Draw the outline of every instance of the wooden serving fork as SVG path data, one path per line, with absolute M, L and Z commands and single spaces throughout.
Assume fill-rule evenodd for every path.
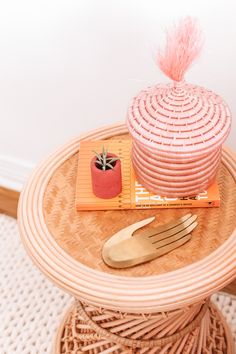
M 155 218 L 155 217 L 148 218 L 133 224 L 121 230 L 112 236 L 103 246 L 102 255 L 104 262 L 111 267 L 116 268 L 125 268 L 149 261 L 161 256 L 171 251 L 189 241 L 191 237 L 191 233 L 197 225 L 197 215 L 187 214 L 179 219 L 157 227 L 145 231 L 141 234 L 136 236 L 132 236 L 135 231 L 144 226 L 152 222 Z

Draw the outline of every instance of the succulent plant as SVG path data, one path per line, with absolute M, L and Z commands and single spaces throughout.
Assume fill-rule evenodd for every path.
M 99 168 L 104 171 L 106 170 L 113 169 L 116 161 L 120 159 L 121 158 L 117 157 L 109 156 L 108 150 L 103 146 L 102 153 L 100 153 L 100 154 L 95 151 L 93 151 L 95 154 L 97 158 L 95 162 L 95 163 L 97 166 Z

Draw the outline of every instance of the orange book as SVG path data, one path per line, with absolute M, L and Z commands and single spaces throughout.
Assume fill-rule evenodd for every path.
M 83 141 L 80 144 L 80 148 L 78 166 L 78 170 L 75 201 L 77 210 L 99 210 L 132 209 L 163 208 L 180 208 L 203 207 L 219 207 L 220 203 L 219 189 L 216 181 L 206 190 L 196 196 L 177 198 L 168 198 L 164 196 L 156 195 L 148 191 L 136 180 L 130 156 L 131 152 L 131 139 L 123 140 Z M 110 152 L 114 153 L 119 156 L 121 160 L 122 178 L 122 191 L 120 195 L 111 199 L 102 199 L 98 198 L 93 194 L 91 181 L 90 166 L 90 162 L 94 155 L 94 151 L 101 152 L 103 146 Z

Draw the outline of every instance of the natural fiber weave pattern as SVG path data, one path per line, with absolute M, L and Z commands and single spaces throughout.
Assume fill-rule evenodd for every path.
M 234 347 L 236 352 L 236 296 L 234 295 L 230 295 L 224 292 L 220 292 L 215 294 L 211 297 L 211 299 L 215 305 L 216 304 L 226 321 L 230 327 L 233 335 L 234 341 Z
M 165 344 L 163 340 L 163 345 L 155 346 L 155 338 L 159 338 L 158 342 L 162 343 L 160 339 L 168 333 L 174 333 L 176 327 L 172 325 L 176 320 L 176 316 L 172 316 L 172 320 L 167 328 L 168 318 L 168 313 L 159 314 L 159 318 L 151 316 L 146 319 L 142 317 L 138 319 L 129 314 L 113 313 L 87 306 L 74 307 L 67 317 L 63 328 L 57 340 L 54 354 L 60 354 L 85 353 L 92 354 L 99 353 L 104 354 L 108 353 L 117 354 L 121 353 L 154 354 L 181 354 L 186 353 L 229 354 L 233 354 L 227 327 L 213 304 L 210 305 L 200 323 L 194 328 L 181 337 Z M 140 338 L 147 338 L 150 344 L 142 347 L 137 347 Z M 91 323 L 96 323 L 98 327 L 103 328 L 103 333 L 94 331 L 91 327 Z M 90 319 L 90 323 L 83 316 L 84 311 Z M 181 314 L 179 324 L 183 327 L 186 322 L 181 322 Z
M 229 176 L 229 184 L 222 181 L 223 191 L 226 195 L 223 208 L 204 211 L 199 210 L 200 232 L 194 236 L 195 249 L 190 242 L 182 255 L 174 253 L 170 254 L 169 263 L 166 258 L 163 266 L 175 271 L 166 271 L 160 268 L 160 263 L 156 263 L 151 276 L 143 276 L 149 269 L 150 263 L 143 269 L 144 273 L 136 271 L 140 268 L 135 266 L 136 276 L 124 276 L 120 273 L 102 271 L 97 266 L 96 259 L 100 259 L 101 247 L 95 244 L 98 252 L 91 266 L 87 266 L 71 255 L 58 241 L 57 228 L 61 222 L 55 224 L 56 233 L 48 223 L 45 199 L 50 184 L 59 171 L 78 154 L 80 143 L 83 139 L 107 139 L 128 132 L 124 124 L 117 124 L 102 128 L 70 141 L 48 157 L 35 171 L 21 194 L 18 210 L 20 234 L 25 247 L 37 266 L 55 283 L 76 298 L 92 305 L 124 312 L 141 313 L 152 313 L 158 311 L 168 311 L 185 307 L 204 299 L 233 281 L 235 277 L 236 261 L 236 245 L 235 210 L 233 200 L 236 178 L 236 161 L 233 155 L 227 148 L 223 148 L 222 165 L 225 170 L 225 181 Z M 74 212 L 74 194 L 73 189 L 70 201 L 71 208 L 68 213 L 60 198 L 56 201 L 55 208 L 63 218 L 64 227 L 69 229 L 77 223 L 81 228 L 75 228 L 75 232 L 61 235 L 65 244 L 69 242 L 73 251 L 75 240 L 79 241 L 75 253 L 85 256 L 92 254 L 93 241 L 97 241 L 103 245 L 104 233 L 107 238 L 116 231 L 129 224 L 138 217 L 143 218 L 148 210 L 130 213 L 105 213 L 82 213 L 85 218 Z M 170 211 L 160 210 L 157 214 L 156 223 L 160 224 L 178 216 L 176 211 Z M 55 193 L 60 195 L 62 187 L 68 188 L 70 182 L 61 186 Z M 75 214 L 71 218 L 70 210 Z M 94 228 L 93 219 L 97 224 Z M 187 209 L 178 212 L 185 213 Z M 68 192 L 64 198 L 69 197 Z
M 231 115 L 228 107 L 221 97 L 211 91 L 199 86 L 189 84 L 183 81 L 178 83 L 174 82 L 167 85 L 162 84 L 142 90 L 131 102 L 128 112 L 127 123 L 129 131 L 134 139 L 151 150 L 156 152 L 161 155 L 165 152 L 167 156 L 171 157 L 171 153 L 175 154 L 177 159 L 185 154 L 189 156 L 193 154 L 198 156 L 206 154 L 218 148 L 225 140 L 229 133 L 231 122 Z
M 164 195 L 168 197 L 179 197 L 196 195 L 207 189 L 209 185 L 213 182 L 217 173 L 221 157 L 221 148 L 210 154 L 210 156 L 203 155 L 196 160 L 190 154 L 189 162 L 182 158 L 179 164 L 177 159 L 164 158 L 163 162 L 159 153 L 151 152 L 149 151 L 137 142 L 133 142 L 132 153 L 132 160 L 137 179 L 141 184 L 154 193 L 160 195 Z
M 44 215 L 47 226 L 52 236 L 63 250 L 78 261 L 94 269 L 100 270 L 109 273 L 127 276 L 145 276 L 164 273 L 180 268 L 202 259 L 218 248 L 232 233 L 236 226 L 236 186 L 234 179 L 225 165 L 221 164 L 220 170 L 218 176 L 221 198 L 221 208 L 206 209 L 202 208 L 191 210 L 186 209 L 152 210 L 136 210 L 88 212 L 76 212 L 74 203 L 75 195 L 75 184 L 77 169 L 78 154 L 75 154 L 61 165 L 53 175 L 46 189 L 44 197 Z M 194 237 L 185 245 L 162 257 L 151 262 L 128 269 L 118 270 L 112 269 L 105 265 L 101 258 L 101 251 L 103 243 L 113 234 L 119 230 L 139 220 L 152 216 L 156 216 L 156 220 L 152 224 L 153 226 L 164 223 L 172 219 L 177 218 L 190 211 L 198 215 L 199 226 L 194 232 Z
M 0 354 L 52 354 L 52 348 L 52 343 L 63 314 L 71 299 L 67 294 L 53 286 L 34 266 L 26 253 L 20 240 L 16 220 L 4 215 L 0 215 L 0 247 L 1 251 L 0 266 L 1 273 L 0 316 Z M 78 349 L 81 345 L 77 337 L 79 320 L 77 314 L 73 326 L 67 315 L 65 320 L 68 324 L 65 330 L 64 322 L 62 322 L 63 341 L 62 346 L 63 350 L 53 353 L 54 354 L 75 354 Z M 217 304 L 230 326 L 235 339 L 236 339 L 236 301 L 235 297 L 220 293 L 213 296 L 214 300 Z M 93 332 L 84 328 L 83 330 L 84 334 Z M 104 345 L 105 349 L 109 345 Z M 61 340 L 61 331 L 59 336 Z M 72 351 L 74 347 L 74 353 Z
M 65 309 L 71 302 L 71 297 L 52 285 L 50 281 L 46 279 L 32 263 L 25 250 L 21 242 L 16 220 L 0 213 L 0 320 L 0 354 L 51 354 L 54 338 L 60 322 L 61 316 Z
M 229 109 L 220 96 L 199 86 L 192 85 L 182 81 L 166 85 L 162 84 L 147 88 L 139 93 L 131 102 L 127 116 L 127 126 L 133 139 L 132 160 L 137 179 L 146 188 L 154 193 L 174 197 L 194 195 L 209 187 L 216 175 L 219 164 L 219 158 L 212 159 L 212 154 L 217 154 L 230 131 L 231 121 L 231 115 Z M 209 166 L 203 175 L 191 167 L 196 164 L 206 159 Z M 173 175 L 177 167 L 189 181 L 187 183 L 181 180 L 177 182 Z M 152 163 L 147 163 L 151 156 Z
M 79 314 L 90 327 L 101 337 L 106 338 L 126 347 L 139 348 L 160 348 L 180 340 L 193 331 L 200 325 L 208 309 L 208 302 L 201 304 L 197 304 L 187 308 L 177 311 L 143 315 L 137 318 L 137 315 L 108 311 L 101 308 L 96 308 L 84 305 L 77 301 L 77 310 Z

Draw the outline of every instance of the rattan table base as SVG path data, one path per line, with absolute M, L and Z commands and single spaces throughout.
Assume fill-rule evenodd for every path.
M 81 353 L 96 354 L 129 354 L 133 353 L 140 354 L 219 354 L 234 354 L 232 337 L 228 326 L 216 306 L 211 302 L 203 303 L 199 312 L 194 304 L 197 315 L 187 326 L 183 325 L 185 332 L 182 336 L 179 330 L 176 336 L 177 340 L 170 342 L 171 336 L 173 339 L 176 333 L 172 330 L 173 335 L 163 335 L 166 327 L 164 323 L 169 315 L 169 313 L 164 313 L 145 315 L 135 315 L 120 313 L 93 307 L 77 302 L 67 311 L 59 329 L 57 335 L 53 354 L 77 354 Z M 182 314 L 172 313 L 173 324 L 177 314 L 178 322 L 180 321 Z M 150 340 L 138 340 L 142 334 L 142 339 L 149 336 Z M 186 308 L 183 313 L 187 313 L 190 308 Z M 156 346 L 156 342 L 161 343 Z

